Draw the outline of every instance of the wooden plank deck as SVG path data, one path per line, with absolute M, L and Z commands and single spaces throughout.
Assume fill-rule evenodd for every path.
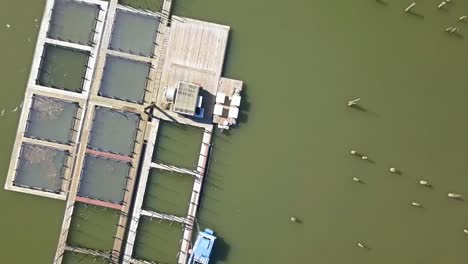
M 168 41 L 167 52 L 163 68 L 156 104 L 160 109 L 164 109 L 165 100 L 165 96 L 164 92 L 167 87 L 175 87 L 179 81 L 198 84 L 203 88 L 202 92 L 204 104 L 208 106 L 205 110 L 205 118 L 201 119 L 191 119 L 169 110 L 162 112 L 156 112 L 157 116 L 162 119 L 176 121 L 180 123 L 204 128 L 208 128 L 211 124 L 213 107 L 214 102 L 219 80 L 221 76 L 229 30 L 228 26 L 220 25 L 191 19 L 187 18 L 173 17 Z

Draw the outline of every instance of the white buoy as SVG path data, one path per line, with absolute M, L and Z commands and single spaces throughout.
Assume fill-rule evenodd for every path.
M 431 184 L 427 183 L 429 182 L 425 180 L 421 180 L 419 181 L 420 185 L 428 186 Z
M 396 168 L 392 167 L 388 170 L 391 172 L 396 173 L 397 172 Z
M 366 156 L 362 156 L 361 159 L 364 160 L 368 160 L 368 157 Z
M 354 176 L 353 181 L 357 182 L 361 182 L 361 180 L 359 178 L 355 177 Z
M 448 3 L 446 1 L 442 1 L 438 6 L 438 10 L 439 9 L 446 5 Z
M 411 204 L 412 206 L 421 207 L 421 204 L 416 202 L 412 202 Z
M 416 4 L 416 2 L 412 2 L 405 10 L 405 12 L 409 12 Z
M 458 18 L 460 19 L 457 20 L 461 21 L 465 21 L 468 17 L 468 16 L 465 15 Z
M 355 150 L 351 150 L 350 153 L 352 155 L 356 155 L 357 153 L 357 151 Z
M 448 197 L 453 198 L 460 198 L 463 197 L 459 194 L 452 193 L 448 193 Z
M 361 99 L 362 98 L 359 98 L 352 100 L 348 102 L 348 106 L 352 106 L 357 104 L 357 101 L 358 103 Z

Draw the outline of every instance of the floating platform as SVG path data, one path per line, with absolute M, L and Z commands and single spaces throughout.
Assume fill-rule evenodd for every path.
M 36 46 L 9 168 L 5 189 L 67 201 L 56 253 L 52 263 L 60 264 L 70 252 L 103 258 L 112 263 L 148 263 L 134 255 L 134 247 L 139 231 L 138 225 L 142 217 L 180 224 L 183 228 L 178 236 L 182 236 L 175 261 L 179 264 L 186 264 L 192 245 L 193 232 L 210 153 L 214 123 L 223 123 L 223 119 L 212 118 L 217 94 L 221 91 L 228 95 L 229 100 L 242 89 L 242 82 L 221 77 L 230 27 L 171 15 L 172 0 L 164 1 L 161 13 L 140 10 L 120 5 L 114 0 L 47 0 Z M 80 216 L 73 213 L 77 204 L 119 211 L 112 248 L 109 252 L 85 247 L 69 245 L 69 232 L 73 219 Z M 200 141 L 191 165 L 174 164 L 170 159 L 161 161 L 152 159 L 162 148 L 158 141 L 158 132 L 161 122 L 173 122 L 179 126 L 193 126 L 200 130 Z M 158 170 L 176 174 L 164 177 L 187 177 L 183 184 L 188 200 L 179 210 L 172 210 L 170 203 L 145 209 L 143 203 L 151 170 Z M 165 91 L 181 82 L 197 85 L 204 100 L 196 101 L 204 110 L 203 118 L 183 115 L 167 108 Z

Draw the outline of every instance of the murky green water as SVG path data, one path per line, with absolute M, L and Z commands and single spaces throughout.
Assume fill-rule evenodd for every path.
M 180 248 L 179 242 L 182 237 L 183 229 L 181 225 L 175 222 L 161 221 L 158 219 L 153 219 L 146 217 L 141 217 L 135 244 L 134 256 L 139 259 L 158 262 L 161 263 L 176 263 L 176 256 Z
M 86 255 L 67 252 L 64 255 L 63 262 L 69 264 L 96 264 L 94 263 L 100 264 L 104 264 L 102 263 L 108 264 L 109 262 L 104 259 L 99 258 L 87 255 Z
M 77 203 L 74 209 L 68 239 L 68 245 L 76 246 L 103 251 L 111 251 L 113 246 L 115 233 L 117 228 L 118 220 L 120 215 L 118 211 L 114 210 L 81 203 Z M 73 261 L 63 263 L 74 263 Z
M 157 139 L 156 140 L 155 149 L 153 155 L 153 162 L 161 163 L 167 165 L 171 165 L 191 170 L 195 170 L 197 167 L 203 133 L 203 129 L 172 123 L 173 122 L 162 121 L 159 126 Z
M 134 114 L 111 110 L 110 108 L 98 107 L 95 112 L 92 130 L 88 145 L 90 148 L 116 153 L 123 155 L 130 156 L 133 149 L 134 143 L 136 136 L 139 119 L 139 116 Z
M 85 159 L 85 163 L 80 181 L 80 185 L 78 194 L 81 196 L 116 203 L 120 203 L 123 201 L 124 191 L 129 174 L 130 164 L 123 162 L 90 155 L 87 155 Z
M 25 133 L 27 137 L 39 138 L 51 141 L 59 142 L 63 144 L 69 144 L 72 139 L 72 129 L 76 119 L 75 119 L 78 108 L 78 104 L 72 102 L 66 101 L 52 100 L 46 97 L 35 96 L 31 105 L 31 109 L 28 120 L 27 128 Z
M 61 0 L 55 2 L 53 14 L 51 18 L 51 24 L 48 33 L 48 37 L 76 43 L 87 44 L 93 40 L 94 34 L 92 30 L 96 24 L 100 6 Z M 76 23 L 76 21 L 80 21 L 80 23 Z
M 144 209 L 151 210 L 157 212 L 184 217 L 187 215 L 194 182 L 194 177 L 190 175 L 186 175 L 177 173 L 173 173 L 156 169 L 152 169 L 150 173 L 146 189 L 143 206 Z
M 44 59 L 42 62 L 37 80 L 37 84 L 44 86 L 75 92 L 82 92 L 83 80 L 85 74 L 89 53 L 87 52 L 51 45 L 46 45 L 44 54 L 43 55 Z
M 122 10 L 118 10 L 116 14 L 110 46 L 111 49 L 124 52 L 148 57 L 152 54 L 154 47 L 154 41 L 158 25 L 158 20 L 156 17 L 143 15 Z
M 201 224 L 215 229 L 220 238 L 215 249 L 215 263 L 403 263 L 464 263 L 468 261 L 468 237 L 462 232 L 468 225 L 468 203 L 448 200 L 446 192 L 458 192 L 468 197 L 468 183 L 466 103 L 468 76 L 465 72 L 468 34 L 468 25 L 456 21 L 468 10 L 468 3 L 456 0 L 443 11 L 435 8 L 439 1 L 419 1 L 414 10 L 419 16 L 404 14 L 409 1 L 393 0 L 384 5 L 368 0 L 352 1 L 260 1 L 178 0 L 174 9 L 177 14 L 230 25 L 231 29 L 225 75 L 246 81 L 242 123 L 227 136 L 217 136 L 201 212 Z M 3 209 L 1 223 L 4 232 L 0 239 L 3 260 L 18 263 L 49 263 L 54 253 L 64 207 L 63 202 L 3 191 L 0 195 L 0 205 Z M 0 11 L 1 56 L 0 65 L 4 78 L 0 108 L 13 109 L 22 100 L 37 31 L 34 20 L 42 15 L 43 1 L 30 2 L 25 10 L 19 1 L 5 0 Z M 19 114 L 8 112 L 0 119 L 2 131 L 0 162 L 5 178 Z M 361 96 L 361 105 L 368 111 L 358 111 L 347 107 L 347 101 Z M 374 163 L 361 160 L 348 154 L 351 148 L 367 154 Z M 462 37 L 450 36 L 443 30 L 451 26 L 457 26 Z M 418 180 L 425 178 L 435 186 L 429 190 L 418 185 Z M 362 250 L 355 245 L 358 240 L 364 242 L 371 250 Z M 400 168 L 402 175 L 388 173 L 390 166 Z M 302 224 L 291 224 L 288 219 L 293 215 L 301 220 Z M 410 207 L 410 201 L 420 202 L 424 208 Z M 352 177 L 360 177 L 366 184 L 355 184 Z
M 140 103 L 142 103 L 144 97 L 150 65 L 149 64 L 120 58 L 113 56 L 107 56 L 104 73 L 99 92 L 102 96 L 108 97 Z

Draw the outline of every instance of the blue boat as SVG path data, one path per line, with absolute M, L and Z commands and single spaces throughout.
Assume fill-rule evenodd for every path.
M 210 257 L 214 244 L 214 242 L 216 238 L 213 231 L 209 229 L 205 229 L 205 231 L 201 232 L 199 232 L 190 257 L 188 263 L 189 264 L 208 264 L 210 259 Z

